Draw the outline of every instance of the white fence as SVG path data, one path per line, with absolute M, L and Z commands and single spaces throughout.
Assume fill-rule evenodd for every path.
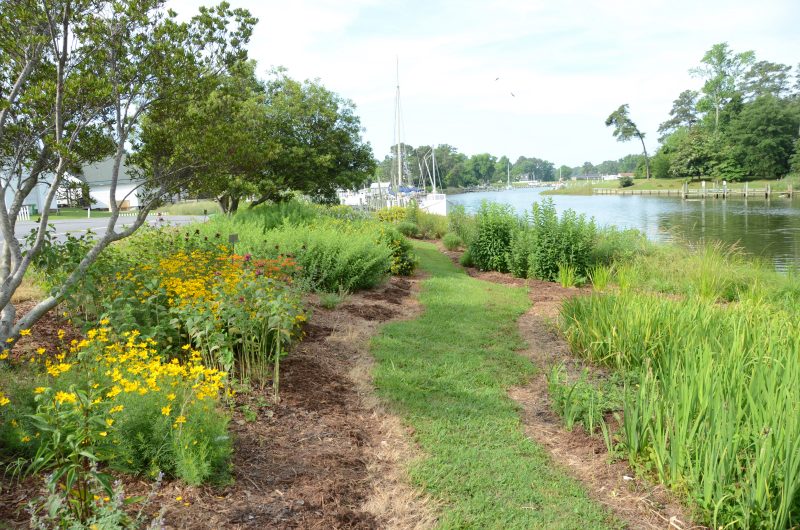
M 25 205 L 23 205 L 20 210 L 17 219 L 23 221 L 30 220 L 30 211 L 29 206 Z

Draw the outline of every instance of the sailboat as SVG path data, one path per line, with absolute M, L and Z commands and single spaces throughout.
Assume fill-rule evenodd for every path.
M 506 190 L 510 190 L 513 189 L 510 182 L 510 161 L 508 161 L 507 164 L 507 183 Z
M 435 155 L 435 147 L 432 147 L 430 153 L 432 160 L 431 169 L 428 169 L 428 176 L 430 181 L 432 192 L 427 194 L 425 178 L 420 163 L 420 177 L 421 191 L 411 191 L 405 199 L 416 201 L 420 209 L 429 213 L 447 216 L 447 200 L 446 193 L 437 193 L 437 171 Z M 393 179 L 392 190 L 395 194 L 397 205 L 405 202 L 401 196 L 402 190 L 404 166 L 402 148 L 402 130 L 401 125 L 402 121 L 400 99 L 399 68 L 399 59 L 397 65 L 397 81 L 396 90 L 395 113 L 396 155 L 397 167 L 396 180 Z M 427 170 L 427 157 L 425 163 Z

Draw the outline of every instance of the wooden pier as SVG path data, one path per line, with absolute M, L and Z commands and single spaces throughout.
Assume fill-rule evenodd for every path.
M 618 189 L 610 188 L 593 188 L 593 194 L 604 195 L 633 195 L 656 196 L 673 196 L 685 199 L 716 199 L 739 198 L 761 198 L 770 199 L 774 196 L 792 198 L 794 194 L 792 184 L 788 185 L 788 190 L 776 192 L 768 185 L 764 188 L 750 188 L 746 182 L 743 188 L 732 189 L 727 187 L 715 188 L 704 186 L 698 189 L 689 189 L 687 183 L 680 189 L 627 190 L 623 188 Z

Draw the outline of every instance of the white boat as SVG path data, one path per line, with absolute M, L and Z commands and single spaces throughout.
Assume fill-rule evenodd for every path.
M 398 60 L 397 71 L 397 77 L 395 111 L 396 154 L 397 168 L 396 179 L 392 179 L 392 190 L 395 195 L 395 199 L 399 205 L 407 205 L 410 200 L 416 201 L 420 209 L 429 213 L 447 216 L 447 194 L 437 192 L 437 169 L 435 155 L 435 146 L 432 146 L 430 151 L 420 163 L 420 178 L 421 190 L 403 194 L 400 190 L 404 181 L 404 171 L 403 156 L 401 148 L 402 142 L 402 134 L 401 125 L 402 121 L 400 99 L 399 68 Z M 429 182 L 432 190 L 431 194 L 424 190 Z M 428 167 L 428 157 L 430 158 L 432 164 Z M 422 161 L 426 166 L 423 172 Z

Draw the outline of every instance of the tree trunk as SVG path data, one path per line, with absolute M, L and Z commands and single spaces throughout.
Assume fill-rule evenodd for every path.
M 645 157 L 646 169 L 646 178 L 649 179 L 650 177 L 650 172 L 649 157 L 646 148 L 643 136 L 641 134 L 640 136 L 640 140 L 642 144 L 643 148 L 643 152 Z

